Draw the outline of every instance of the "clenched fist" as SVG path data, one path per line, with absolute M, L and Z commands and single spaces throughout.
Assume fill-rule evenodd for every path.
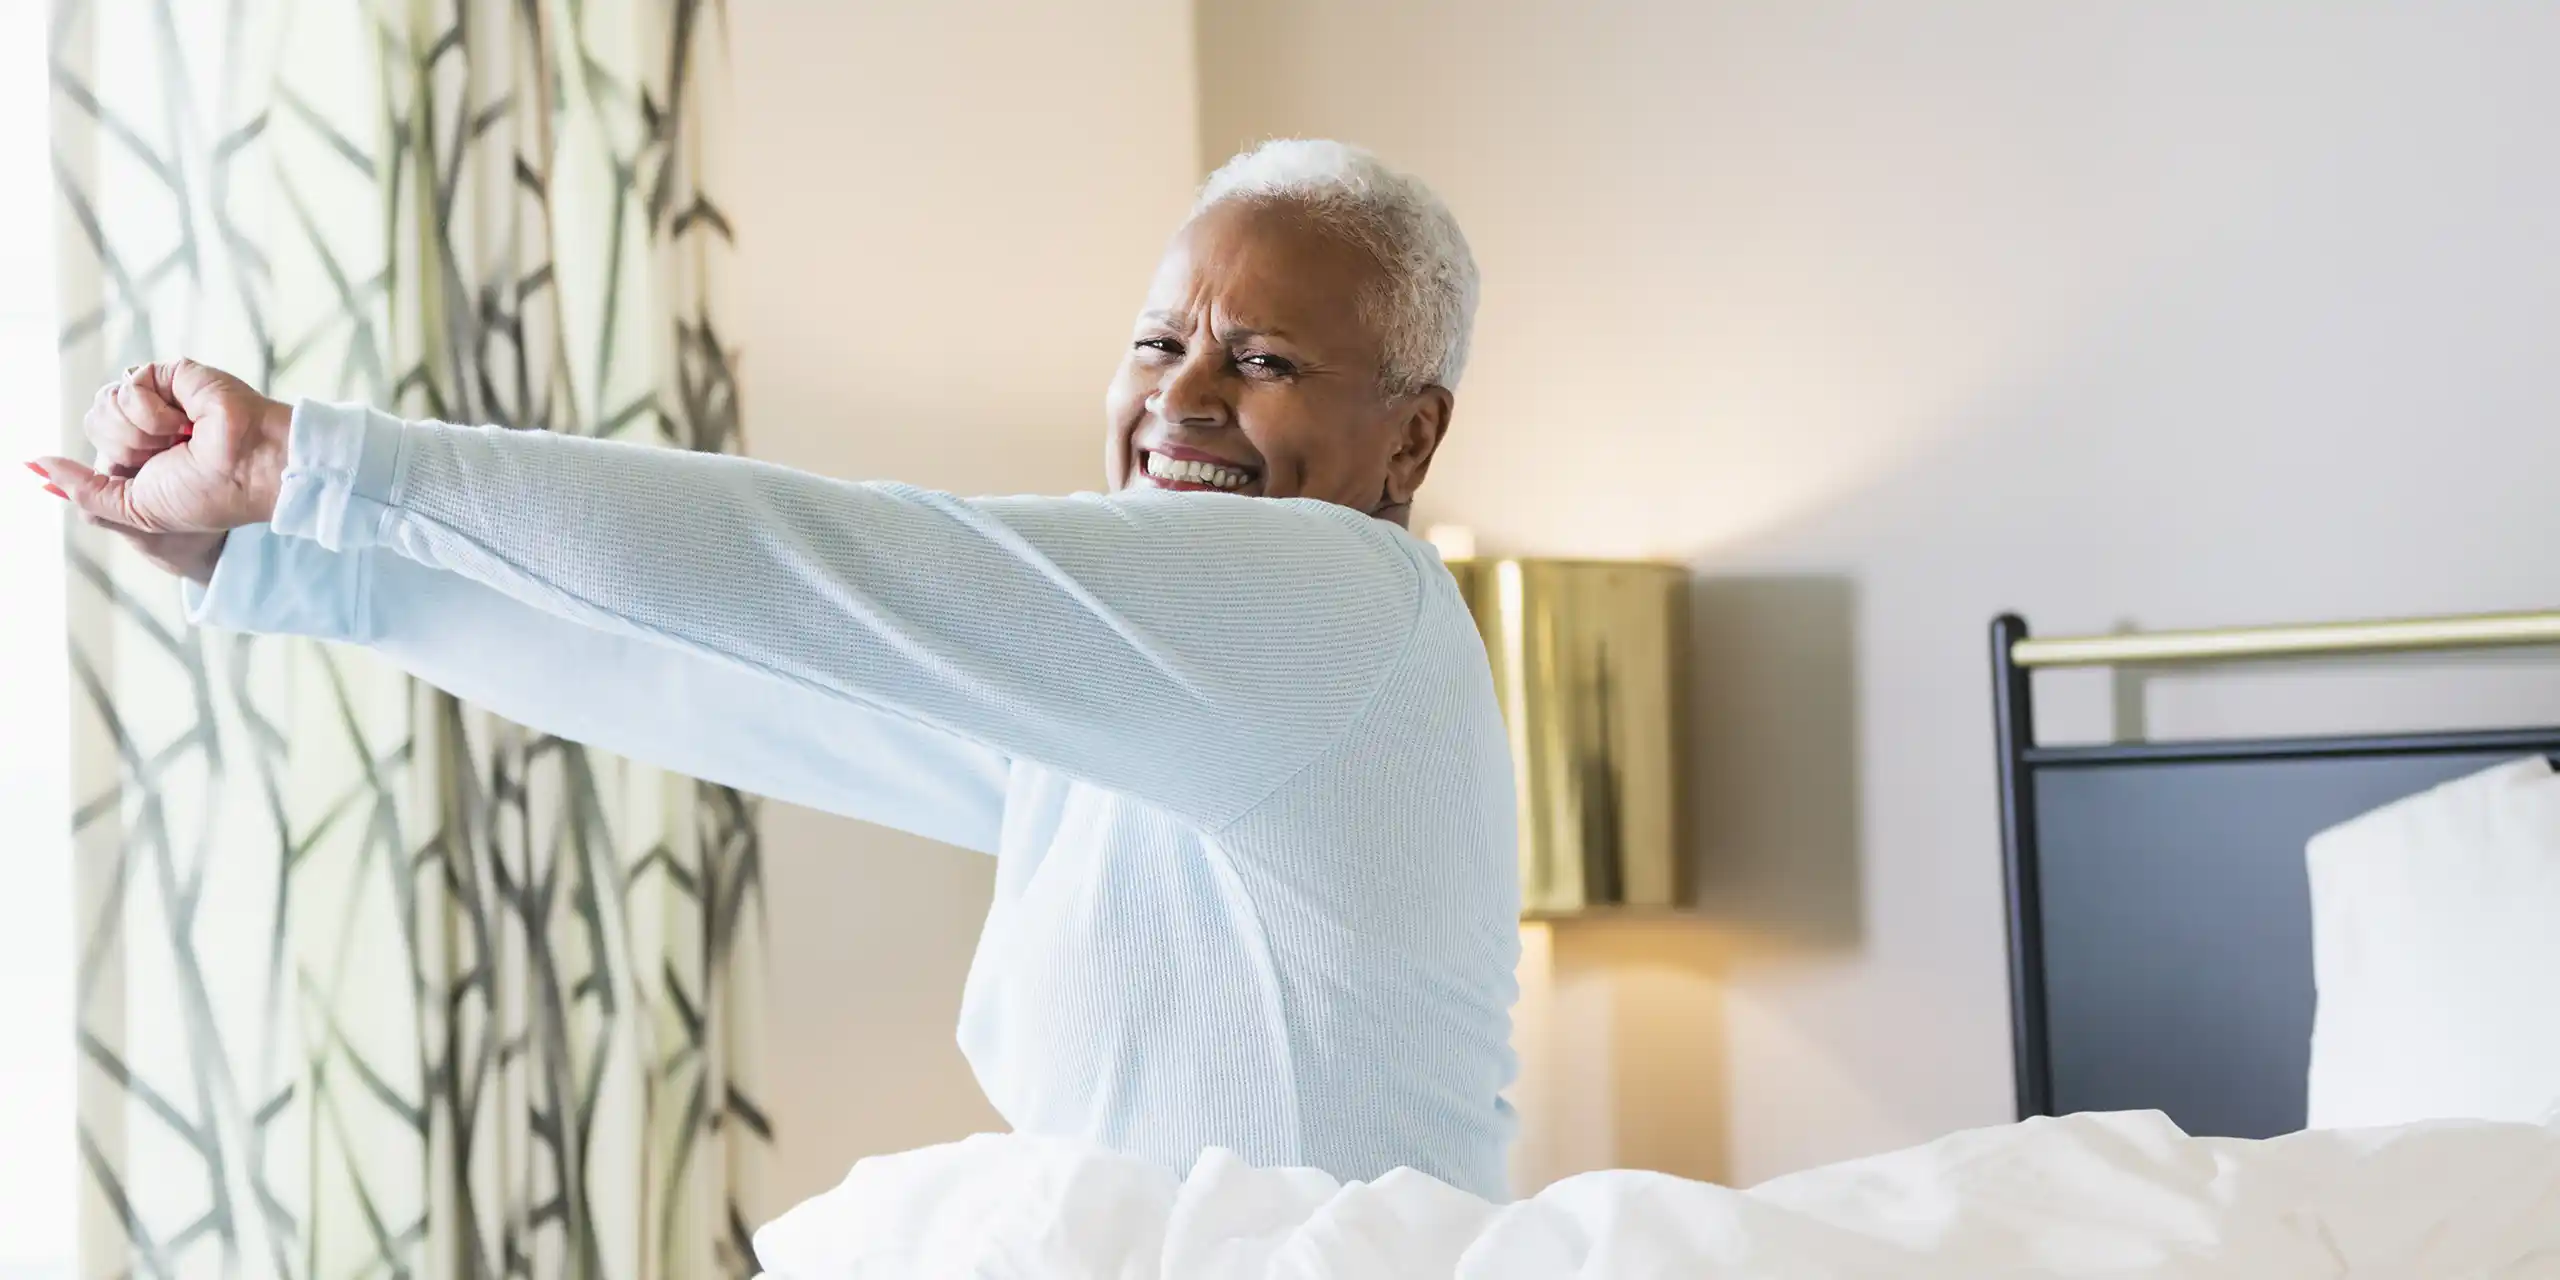
M 42 459 L 36 464 L 85 513 L 117 526 L 147 533 L 216 532 L 266 521 L 273 512 L 287 451 L 291 410 L 230 375 L 186 359 L 136 367 L 128 376 L 101 390 L 84 419 L 84 427 L 107 470 L 102 474 L 64 457 Z
M 275 505 L 289 442 L 291 409 L 228 374 L 186 359 L 138 366 L 100 391 L 83 419 L 84 431 L 97 451 L 98 471 L 66 458 L 46 458 L 30 463 L 92 523 L 115 529 L 165 569 L 201 580 L 209 575 L 227 530 L 269 520 Z

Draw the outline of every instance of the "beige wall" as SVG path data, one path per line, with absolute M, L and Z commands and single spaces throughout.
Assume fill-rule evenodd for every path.
M 841 476 L 896 479 L 968 492 L 1069 491 L 1099 483 L 1101 391 L 1163 239 L 1188 205 L 1195 149 L 1188 6 L 1180 0 L 1115 0 L 1064 6 L 994 0 L 885 4 L 762 0 L 732 6 L 738 136 L 730 188 L 741 236 L 735 315 L 751 449 L 760 456 Z M 959 991 L 991 887 L 989 860 L 861 824 L 776 805 L 767 809 L 773 956 L 771 1101 L 784 1143 L 773 1208 L 831 1186 L 855 1158 L 1000 1127 L 952 1041 Z
M 1566 930 L 1528 1019 L 1544 1026 L 1524 1174 L 1635 1164 L 1742 1181 L 2008 1118 L 2010 1078 L 1984 659 L 1987 618 L 2012 607 L 2049 631 L 2550 605 L 2560 466 L 2560 168 L 2560 8 L 2537 4 L 2335 5 L 2308 0 L 1554 3 L 1409 0 L 1213 0 L 1200 6 L 1203 159 L 1272 133 L 1357 139 L 1434 181 L 1468 228 L 1487 279 L 1475 364 L 1422 514 L 1472 525 L 1492 549 L 1673 556 L 1699 567 L 1700 760 L 1693 775 L 1709 920 L 1696 926 Z M 2171 732 L 2551 718 L 2560 703 L 2548 666 L 2437 671 L 2420 667 L 2155 687 L 2152 727 Z M 2102 732 L 2107 689 L 2065 683 L 2048 730 Z
M 1509 550 L 1680 556 L 1699 567 L 1697 849 L 1710 912 L 1694 925 L 1565 929 L 1523 1007 L 1530 1081 L 1523 1178 L 1621 1164 L 1743 1181 L 2007 1117 L 2009 1077 L 1981 629 L 1995 610 L 2018 607 L 2045 631 L 2550 604 L 2560 389 L 2560 171 L 2548 165 L 2560 116 L 2560 10 L 2528 2 L 2385 7 L 2157 0 L 1587 4 L 1377 0 L 1201 0 L 1197 52 L 1181 2 L 842 5 L 763 0 L 729 9 L 738 44 L 745 395 L 757 452 L 820 470 L 978 490 L 1068 490 L 1093 482 L 1100 384 L 1152 256 L 1203 163 L 1266 133 L 1327 133 L 1366 143 L 1438 183 L 1469 229 L 1488 280 L 1475 367 L 1425 509 Z M 827 1185 L 851 1159 L 993 1125 L 951 1042 L 951 1020 L 989 879 L 983 860 L 779 807 L 769 823 L 776 955 L 774 1103 L 787 1138 L 778 1203 Z M 2169 683 L 2150 694 L 2154 729 L 2186 733 L 2560 715 L 2549 669 L 2511 665 Z M 2109 690 L 2067 682 L 2051 691 L 2051 730 L 2101 732 Z

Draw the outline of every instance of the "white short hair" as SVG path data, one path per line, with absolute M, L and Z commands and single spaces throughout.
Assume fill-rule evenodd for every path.
M 1403 394 L 1434 384 L 1454 390 L 1465 367 L 1480 287 L 1477 269 L 1460 226 L 1436 194 L 1417 178 L 1390 168 L 1366 150 L 1333 141 L 1288 139 L 1267 142 L 1226 162 L 1201 187 L 1192 216 L 1226 201 L 1285 204 L 1303 212 L 1314 224 L 1373 253 L 1384 271 L 1384 287 L 1363 302 L 1365 314 L 1383 335 L 1381 377 L 1389 392 Z

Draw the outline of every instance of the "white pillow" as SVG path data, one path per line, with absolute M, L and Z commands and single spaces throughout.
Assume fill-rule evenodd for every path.
M 2539 1123 L 2560 1101 L 2560 781 L 2542 758 L 2499 765 L 2368 813 L 2312 838 L 2307 849 L 2318 1000 L 2310 1057 L 2308 1122 L 2311 1128 L 2365 1127 L 2452 1117 Z

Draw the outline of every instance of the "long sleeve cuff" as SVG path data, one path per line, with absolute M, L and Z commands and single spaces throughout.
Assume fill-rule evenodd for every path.
M 279 537 L 264 525 L 231 530 L 210 581 L 200 586 L 190 580 L 182 583 L 182 599 L 188 620 L 196 626 L 257 633 L 304 635 L 333 640 L 360 640 L 366 636 L 370 563 L 367 557 L 335 555 L 308 541 Z
M 398 500 L 404 460 L 404 422 L 363 405 L 340 405 L 304 400 L 297 403 L 292 416 L 287 460 L 271 525 L 278 535 L 311 539 L 330 551 L 354 551 L 379 544 Z

